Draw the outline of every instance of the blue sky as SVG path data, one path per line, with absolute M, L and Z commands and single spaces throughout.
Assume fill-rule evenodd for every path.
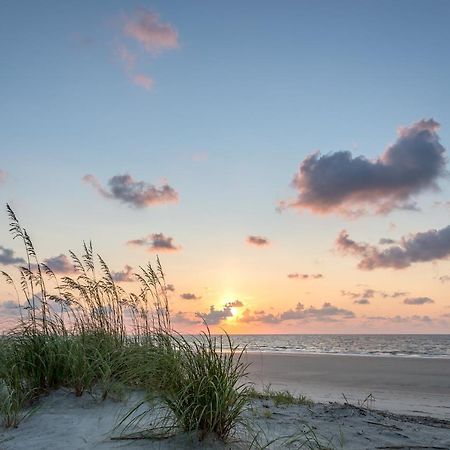
M 277 202 L 297 196 L 290 183 L 301 162 L 315 149 L 325 153 L 345 150 L 374 159 L 397 139 L 396 129 L 431 117 L 442 125 L 438 132 L 443 147 L 450 143 L 450 57 L 450 5 L 447 1 L 239 2 L 152 2 L 4 1 L 0 6 L 0 169 L 8 174 L 0 187 L 1 203 L 10 202 L 32 233 L 44 258 L 79 248 L 82 240 L 92 238 L 98 249 L 117 271 L 127 263 L 135 267 L 154 255 L 126 245 L 126 241 L 159 232 L 172 237 L 183 250 L 163 256 L 163 262 L 180 291 L 203 293 L 201 303 L 187 305 L 174 298 L 175 310 L 190 313 L 207 310 L 212 303 L 218 309 L 228 297 L 248 298 L 248 309 L 287 310 L 300 301 L 318 308 L 324 301 L 356 311 L 356 324 L 289 324 L 293 330 L 331 331 L 360 331 L 362 316 L 374 315 L 379 306 L 372 305 L 360 311 L 339 291 L 357 288 L 358 282 L 379 289 L 409 291 L 412 295 L 433 297 L 433 304 L 414 309 L 383 303 L 383 315 L 427 315 L 438 321 L 441 332 L 450 329 L 441 319 L 449 310 L 444 285 L 435 278 L 450 271 L 445 259 L 397 271 L 385 269 L 368 273 L 356 269 L 356 260 L 336 255 L 332 243 L 344 227 L 357 240 L 375 243 L 390 232 L 394 238 L 448 225 L 448 209 L 433 206 L 433 202 L 449 199 L 449 182 L 445 177 L 439 182 L 441 193 L 426 191 L 417 196 L 422 212 L 394 210 L 387 215 L 370 215 L 353 220 L 334 214 L 319 216 L 303 211 L 275 212 Z M 128 172 L 134 179 L 157 185 L 167 182 L 179 193 L 179 202 L 138 209 L 102 197 L 81 178 L 92 173 L 104 186 L 111 177 Z M 143 10 L 156 15 L 177 34 L 177 45 L 150 53 L 124 31 L 124 24 L 136 19 Z M 286 272 L 327 272 L 324 281 L 293 286 L 286 281 Z M 247 235 L 268 236 L 270 248 L 250 248 L 244 243 Z M 2 246 L 20 249 L 8 239 L 6 214 L 0 220 Z M 153 81 L 150 90 L 133 82 L 132 77 L 140 73 Z M 125 46 L 135 59 L 131 70 L 118 53 Z M 384 321 L 373 330 L 410 330 Z M 267 325 L 255 323 L 249 330 L 267 330 Z

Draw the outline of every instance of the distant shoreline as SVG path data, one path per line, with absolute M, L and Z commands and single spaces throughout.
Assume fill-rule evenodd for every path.
M 252 349 L 247 351 L 247 353 L 253 353 L 257 354 L 261 353 L 273 355 L 280 355 L 295 356 L 299 355 L 318 356 L 338 356 L 361 357 L 386 358 L 413 359 L 439 360 L 441 359 L 446 360 L 450 360 L 450 356 L 444 355 L 415 355 L 393 354 L 375 354 L 353 353 L 342 353 L 320 352 L 295 351 L 291 350 L 284 350 L 277 351 L 271 350 L 260 350 Z

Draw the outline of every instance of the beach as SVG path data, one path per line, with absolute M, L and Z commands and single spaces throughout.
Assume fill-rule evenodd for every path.
M 449 382 L 450 360 L 443 359 L 397 358 L 329 355 L 302 355 L 259 353 L 248 353 L 245 361 L 251 363 L 249 377 L 260 387 L 270 384 L 273 389 L 286 389 L 298 394 L 303 393 L 315 401 L 314 405 L 304 404 L 276 405 L 271 399 L 256 399 L 244 416 L 257 432 L 262 443 L 285 436 L 311 432 L 328 448 L 356 450 L 373 449 L 450 449 Z M 118 421 L 139 399 L 139 393 L 132 392 L 127 399 L 99 401 L 88 394 L 78 398 L 69 390 L 61 389 L 41 399 L 35 411 L 15 429 L 0 429 L 0 450 L 44 449 L 48 450 L 105 449 L 113 448 L 138 449 L 248 449 L 249 443 L 240 434 L 225 444 L 211 437 L 200 443 L 195 434 L 180 433 L 168 439 L 152 440 L 113 440 L 119 433 L 114 428 Z M 281 438 L 268 448 L 301 448 L 298 442 L 290 447 Z M 361 403 L 371 392 L 376 401 Z
M 246 357 L 246 362 L 252 363 L 249 368 L 250 379 L 260 387 L 270 384 L 275 389 L 285 389 L 295 393 L 304 394 L 318 402 L 348 402 L 356 405 L 361 404 L 371 393 L 374 399 L 367 405 L 374 409 L 387 410 L 395 413 L 430 416 L 450 420 L 450 359 L 436 358 L 383 357 L 343 355 L 291 354 L 256 352 L 249 352 Z

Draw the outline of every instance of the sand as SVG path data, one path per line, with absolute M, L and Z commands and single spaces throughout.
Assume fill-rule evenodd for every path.
M 319 402 L 339 401 L 345 403 L 344 394 L 348 401 L 355 404 L 362 401 L 371 393 L 375 399 L 370 406 L 374 408 L 403 414 L 424 415 L 450 420 L 450 359 L 429 358 L 381 357 L 338 355 L 252 353 L 248 353 L 246 361 L 251 362 L 250 377 L 259 386 L 270 384 L 275 388 L 305 394 Z
M 303 392 L 323 401 L 312 406 L 303 405 L 275 406 L 271 400 L 257 400 L 246 414 L 247 420 L 258 433 L 261 444 L 281 436 L 292 435 L 305 439 L 301 432 L 308 432 L 310 427 L 322 442 L 333 448 L 344 448 L 350 450 L 379 449 L 450 449 L 450 421 L 448 417 L 450 372 L 449 367 L 450 361 L 413 359 L 348 357 L 344 356 L 250 354 L 247 359 L 254 361 L 251 376 L 256 382 L 272 382 L 273 387 L 289 388 L 299 393 Z M 143 394 L 131 393 L 126 401 L 99 401 L 88 395 L 78 398 L 68 390 L 61 389 L 40 400 L 38 408 L 15 429 L 0 429 L 0 450 L 122 449 L 249 449 L 246 434 L 241 429 L 238 441 L 224 444 L 211 438 L 201 444 L 195 435 L 180 434 L 165 440 L 111 440 L 119 433 L 113 429 L 118 420 Z M 345 392 L 348 400 L 363 398 L 367 392 L 373 392 L 377 399 L 372 408 L 379 408 L 381 402 L 405 413 L 411 410 L 415 414 L 401 415 L 386 411 L 382 412 L 343 403 L 341 392 Z M 276 449 L 288 448 L 285 439 L 279 439 L 269 448 Z M 412 400 L 415 391 L 418 402 L 416 408 Z M 335 395 L 341 403 L 329 403 Z M 419 415 L 422 411 L 428 411 L 423 417 Z M 292 448 L 301 448 L 298 442 Z

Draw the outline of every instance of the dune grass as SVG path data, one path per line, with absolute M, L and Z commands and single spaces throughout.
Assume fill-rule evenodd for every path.
M 70 388 L 78 396 L 95 390 L 104 400 L 121 385 L 144 389 L 151 395 L 157 395 L 172 414 L 175 427 L 183 431 L 197 431 L 200 438 L 213 432 L 221 439 L 226 439 L 234 428 L 246 406 L 248 397 L 248 387 L 242 383 L 246 368 L 241 359 L 243 350 L 238 351 L 228 336 L 216 338 L 208 331 L 199 337 L 188 339 L 176 333 L 172 328 L 164 273 L 158 258 L 155 269 L 150 263 L 135 276 L 140 286 L 139 293 L 128 293 L 115 283 L 108 266 L 99 255 L 94 255 L 92 244 L 84 244 L 81 257 L 70 251 L 76 276 L 58 278 L 51 268 L 40 262 L 31 238 L 19 222 L 11 208 L 7 206 L 13 238 L 21 240 L 24 246 L 27 264 L 20 268 L 17 283 L 9 274 L 2 272 L 5 282 L 16 290 L 19 316 L 16 326 L 0 339 L 0 414 L 4 427 L 16 427 L 21 419 L 23 409 L 41 396 L 60 387 Z
M 151 415 L 153 424 L 139 433 L 139 437 L 165 437 L 176 432 L 196 433 L 200 440 L 211 434 L 225 441 L 236 435 L 237 430 L 250 437 L 243 443 L 250 449 L 270 448 L 269 442 L 261 443 L 261 435 L 253 429 L 244 414 L 254 398 L 271 398 L 278 405 L 309 404 L 306 398 L 293 396 L 285 391 L 256 393 L 246 381 L 247 367 L 243 360 L 245 350 L 234 345 L 228 335 L 214 337 L 206 325 L 206 332 L 194 337 L 182 336 L 172 329 L 165 277 L 158 257 L 154 268 L 150 263 L 135 274 L 139 287 L 138 293 L 128 293 L 116 284 L 107 265 L 99 255 L 95 255 L 91 244 L 83 244 L 83 251 L 80 257 L 70 252 L 76 276 L 58 278 L 51 268 L 40 262 L 30 237 L 21 225 L 11 208 L 7 206 L 13 238 L 23 242 L 27 264 L 19 268 L 18 281 L 2 271 L 4 281 L 17 292 L 18 316 L 16 325 L 0 338 L 0 420 L 3 427 L 17 427 L 39 397 L 61 387 L 71 389 L 77 397 L 89 392 L 100 400 L 122 397 L 126 389 L 144 390 L 146 399 L 128 412 L 121 420 L 122 430 L 119 439 L 131 438 L 125 435 Z M 309 430 L 289 439 L 291 448 L 326 448 L 315 445 L 316 435 Z M 159 421 L 154 421 L 156 408 L 161 412 Z
M 127 422 L 126 429 L 144 420 L 146 415 L 155 417 L 155 409 L 161 409 L 161 403 L 166 409 L 158 424 L 158 433 L 169 435 L 176 431 L 190 432 L 197 431 L 201 440 L 209 433 L 213 433 L 221 439 L 226 440 L 239 422 L 249 403 L 250 386 L 245 380 L 247 366 L 241 361 L 245 350 L 233 345 L 229 336 L 212 336 L 208 328 L 200 336 L 190 339 L 175 333 L 159 335 L 161 343 L 156 351 L 152 352 L 151 359 L 139 352 L 131 357 L 134 358 L 128 366 L 128 379 L 145 385 L 149 392 L 157 392 L 159 402 L 153 406 L 150 406 L 137 416 L 132 414 L 149 402 L 140 402 L 124 417 L 122 424 Z
M 300 405 L 311 406 L 315 403 L 311 399 L 306 396 L 302 394 L 296 395 L 287 390 L 275 390 L 269 385 L 264 387 L 262 392 L 257 390 L 252 387 L 249 393 L 250 398 L 254 399 L 267 400 L 272 400 L 275 406 L 283 406 Z

